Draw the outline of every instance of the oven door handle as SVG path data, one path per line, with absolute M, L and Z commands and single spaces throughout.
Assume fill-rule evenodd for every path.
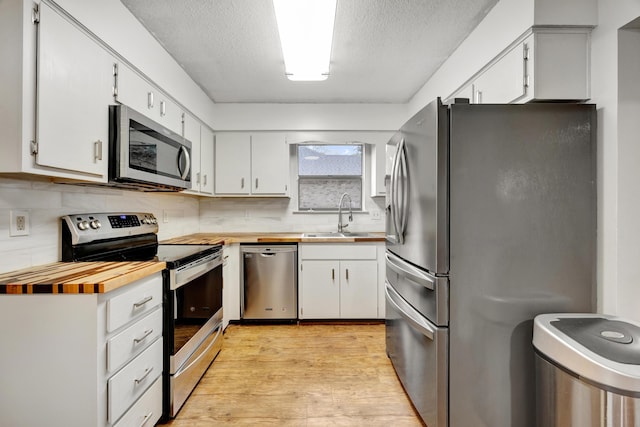
M 197 263 L 194 265 L 189 265 L 182 269 L 175 270 L 175 280 L 171 280 L 170 289 L 174 290 L 186 284 L 221 265 L 222 265 L 222 260 L 219 254 L 213 258 L 204 262 Z
M 420 318 L 420 316 L 408 303 L 401 301 L 402 299 L 387 281 L 385 284 L 385 292 L 386 300 L 398 314 L 404 318 L 407 322 L 426 337 L 433 341 L 435 336 L 436 330 L 428 324 L 425 320 Z
M 187 370 L 205 356 L 209 351 L 216 343 L 222 331 L 222 323 L 220 323 L 211 331 L 209 335 L 204 338 L 203 341 L 207 340 L 209 337 L 215 333 L 216 335 L 211 341 L 207 347 L 202 351 L 200 353 L 194 360 L 187 364 L 188 358 L 184 364 L 177 369 L 174 375 L 176 377 Z

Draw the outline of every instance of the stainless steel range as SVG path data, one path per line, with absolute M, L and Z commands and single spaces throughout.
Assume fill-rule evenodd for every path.
M 164 377 L 164 418 L 174 417 L 204 373 L 221 349 L 222 341 L 222 245 L 159 245 L 157 238 L 158 225 L 155 216 L 149 213 L 84 213 L 62 216 L 62 261 L 142 261 L 155 260 L 165 262 L 167 267 L 164 273 Z

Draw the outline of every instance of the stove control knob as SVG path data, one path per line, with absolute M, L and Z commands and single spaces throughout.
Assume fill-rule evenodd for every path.
M 82 221 L 77 224 L 78 229 L 83 230 L 87 230 L 89 227 L 89 223 L 86 221 Z
M 92 220 L 89 225 L 93 229 L 97 229 L 101 228 L 101 222 L 100 224 L 99 220 Z
M 152 224 L 157 224 L 157 220 L 154 216 L 151 220 L 152 222 Z
M 147 224 L 148 222 L 147 218 L 143 218 L 141 221 L 142 224 Z

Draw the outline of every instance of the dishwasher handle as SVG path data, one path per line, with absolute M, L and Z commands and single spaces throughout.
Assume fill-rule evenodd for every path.
M 245 245 L 247 246 L 241 245 L 241 253 L 248 253 L 259 254 L 263 256 L 274 256 L 279 253 L 286 253 L 297 252 L 297 245 L 285 245 L 281 246 L 275 245 L 269 246 L 259 245 L 261 246 Z

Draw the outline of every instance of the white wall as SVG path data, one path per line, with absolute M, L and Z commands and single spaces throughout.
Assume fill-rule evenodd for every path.
M 173 194 L 157 194 L 60 184 L 52 184 L 47 182 L 0 178 L 0 273 L 41 264 L 60 261 L 60 230 L 59 217 L 66 214 L 120 211 L 129 211 L 153 212 L 160 221 L 159 240 L 197 232 L 199 228 L 199 204 L 197 198 Z M 30 217 L 30 236 L 9 237 L 9 219 L 11 209 L 28 210 Z M 168 213 L 169 223 L 162 223 L 164 212 Z
M 638 74 L 640 43 L 637 31 L 619 29 L 640 16 L 640 3 L 636 0 L 598 0 L 598 25 L 592 33 L 592 101 L 598 105 L 599 193 L 599 240 L 598 279 L 600 286 L 599 309 L 604 312 L 640 320 L 640 264 L 638 260 L 638 242 L 640 238 L 640 202 L 638 198 L 638 183 L 640 179 L 640 170 L 637 166 L 638 152 L 637 144 L 638 126 Z
M 387 130 L 395 131 L 403 124 L 407 116 L 407 104 L 215 104 L 215 116 L 216 130 L 232 131 L 257 130 L 366 130 L 382 131 Z

